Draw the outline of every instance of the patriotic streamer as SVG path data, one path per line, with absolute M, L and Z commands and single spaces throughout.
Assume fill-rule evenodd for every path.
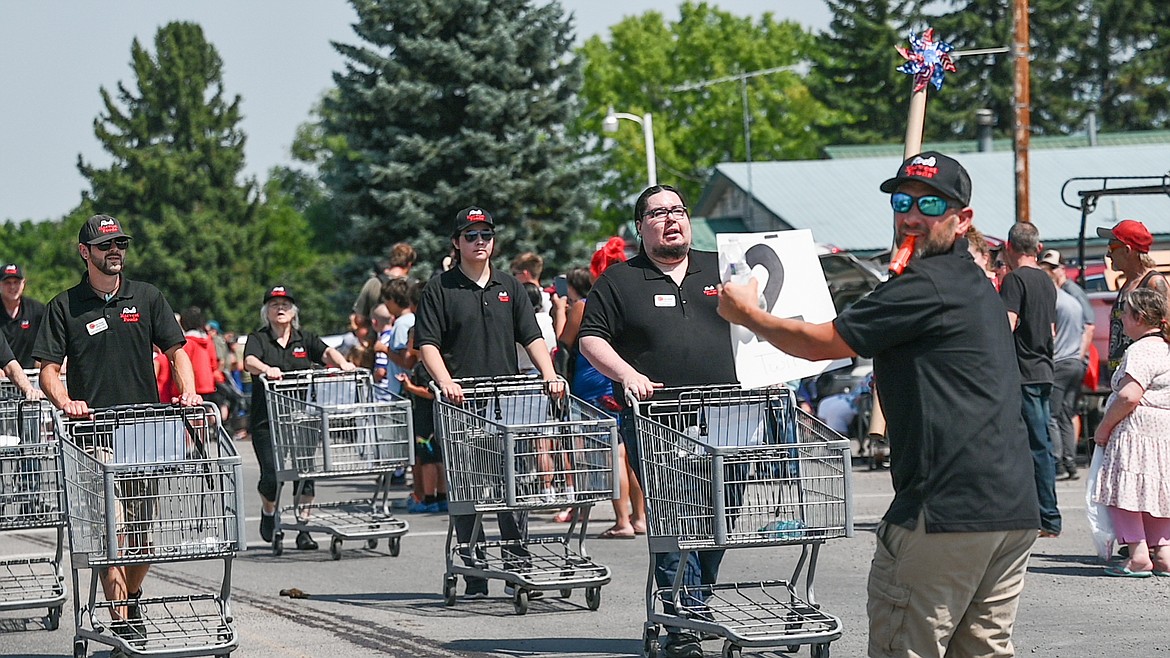
M 933 84 L 937 90 L 942 88 L 946 72 L 954 72 L 956 69 L 949 53 L 954 49 L 951 44 L 943 41 L 934 41 L 933 28 L 927 28 L 920 37 L 911 32 L 908 36 L 910 44 L 910 49 L 899 46 L 895 48 L 907 61 L 898 67 L 898 71 L 914 76 L 914 93 L 923 90 L 928 83 Z

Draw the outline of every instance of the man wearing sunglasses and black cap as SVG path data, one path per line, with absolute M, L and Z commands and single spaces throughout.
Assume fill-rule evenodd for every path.
M 879 189 L 890 194 L 898 243 L 911 234 L 917 237 L 916 253 L 900 276 L 889 279 L 830 323 L 814 324 L 772 316 L 757 308 L 757 282 L 724 285 L 718 312 L 790 354 L 812 360 L 870 356 L 887 419 L 895 497 L 877 530 L 877 544 L 868 580 L 869 657 L 1013 656 L 1011 635 L 1028 560 L 1040 521 L 1031 455 L 1021 410 L 1020 374 L 1012 336 L 1002 301 L 968 253 L 965 235 L 973 220 L 970 177 L 957 160 L 929 151 L 905 160 L 894 177 L 882 183 Z
M 495 232 L 494 221 L 490 213 L 479 207 L 473 206 L 460 210 L 452 226 L 451 241 L 458 259 L 454 267 L 430 279 L 423 290 L 416 315 L 415 342 L 425 365 L 447 401 L 462 405 L 465 395 L 456 378 L 508 376 L 520 373 L 515 344 L 523 345 L 553 397 L 564 395 L 563 382 L 557 378 L 551 358 L 526 291 L 516 278 L 491 266 Z M 502 541 L 521 541 L 526 535 L 526 516 L 501 511 L 497 516 Z M 478 544 L 484 540 L 482 535 L 473 539 L 474 515 L 451 515 L 460 545 Z M 487 580 L 465 574 L 465 597 L 480 598 L 488 594 Z M 527 548 L 511 548 L 513 555 L 526 554 Z M 471 565 L 470 552 L 464 552 L 465 560 Z
M 153 365 L 153 346 L 157 346 L 170 360 L 180 393 L 177 403 L 188 407 L 202 404 L 202 398 L 195 392 L 193 368 L 183 346 L 186 340 L 170 305 L 155 286 L 123 277 L 124 258 L 132 238 L 124 232 L 119 221 L 107 215 L 94 215 L 85 222 L 79 233 L 78 253 L 86 265 L 86 273 L 78 284 L 50 300 L 32 355 L 41 362 L 40 385 L 47 398 L 71 419 L 87 418 L 93 409 L 129 404 L 157 404 L 158 392 Z M 106 601 L 113 603 L 114 631 L 131 642 L 143 643 L 146 631 L 139 602 L 149 563 L 105 568 L 100 574 Z M 148 522 L 149 510 L 128 500 L 125 508 L 126 524 Z M 62 365 L 67 358 L 69 366 L 67 389 L 60 379 Z M 137 532 L 126 535 L 126 543 L 132 546 L 141 533 Z

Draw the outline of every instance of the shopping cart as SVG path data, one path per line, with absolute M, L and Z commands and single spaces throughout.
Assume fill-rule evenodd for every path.
M 661 390 L 649 401 L 633 401 L 648 513 L 649 552 L 681 552 L 684 565 L 692 551 L 799 544 L 801 551 L 790 579 L 684 586 L 681 567 L 671 587 L 656 587 L 651 559 L 646 592 L 645 656 L 657 657 L 660 624 L 724 638 L 723 657 L 739 657 L 742 647 L 785 647 L 792 652 L 809 643 L 814 658 L 828 658 L 830 643 L 841 636 L 841 619 L 823 611 L 815 599 L 813 583 L 820 546 L 827 540 L 853 536 L 850 442 L 798 407 L 792 389 L 781 387 L 747 391 L 725 386 Z M 803 589 L 797 584 L 806 570 Z
M 274 556 L 283 554 L 283 530 L 326 533 L 332 536 L 330 549 L 333 559 L 340 559 L 344 540 L 364 541 L 364 547 L 373 550 L 384 537 L 391 556 L 399 556 L 401 537 L 409 530 L 409 523 L 395 518 L 391 511 L 390 492 L 392 473 L 413 463 L 413 426 L 410 400 L 396 398 L 392 401 L 376 401 L 372 377 L 368 371 L 317 370 L 286 372 L 279 381 L 260 377 L 266 392 L 277 471 L 277 510 L 272 547 Z M 300 504 L 299 500 L 282 510 L 278 505 L 283 482 L 314 478 L 346 478 L 375 476 L 374 490 L 370 498 L 328 503 Z M 287 524 L 281 521 L 285 513 L 293 520 Z
M 58 629 L 62 607 L 66 599 L 65 578 L 62 566 L 65 519 L 64 480 L 61 471 L 59 445 L 53 432 L 53 417 L 50 405 L 45 401 L 1 400 L 0 405 L 0 531 L 39 529 L 56 529 L 55 551 L 52 557 L 16 558 L 0 560 L 0 610 L 47 608 L 45 624 L 50 631 Z
M 245 548 L 241 461 L 232 440 L 220 427 L 218 410 L 211 405 L 191 407 L 144 405 L 98 409 L 87 419 L 58 419 L 66 486 L 76 627 L 74 657 L 86 657 L 90 640 L 116 648 L 130 656 L 163 656 L 170 658 L 203 655 L 226 656 L 239 645 L 230 607 L 232 561 L 236 552 Z M 131 632 L 110 623 L 110 612 L 133 602 L 126 600 L 97 600 L 99 573 L 108 568 L 196 560 L 223 560 L 223 572 L 218 592 L 146 598 L 134 601 L 143 615 L 140 627 Z M 79 590 L 79 572 L 90 569 L 88 596 L 84 602 Z
M 589 558 L 584 545 L 591 505 L 618 497 L 614 457 L 617 447 L 616 420 L 570 394 L 555 400 L 546 393 L 543 381 L 527 377 L 455 380 L 463 387 L 464 401 L 460 406 L 444 399 L 435 383 L 436 435 L 441 437 L 448 482 L 449 514 L 474 516 L 473 538 L 481 536 L 484 514 L 575 507 L 574 519 L 564 535 L 462 544 L 455 541 L 454 522 L 448 527 L 443 593 L 447 606 L 455 603 L 457 574 L 505 580 L 512 588 L 515 613 L 525 615 L 531 592 L 557 590 L 564 599 L 575 589 L 584 588 L 587 606 L 595 611 L 601 602 L 601 587 L 611 580 L 610 570 Z M 576 533 L 576 551 L 570 546 Z

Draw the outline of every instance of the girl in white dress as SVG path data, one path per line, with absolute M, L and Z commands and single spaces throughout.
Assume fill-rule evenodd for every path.
M 1129 546 L 1129 560 L 1123 564 L 1107 567 L 1105 575 L 1127 577 L 1170 576 L 1170 347 L 1167 328 L 1167 300 L 1161 292 L 1144 288 L 1129 293 L 1122 320 L 1125 334 L 1133 340 L 1111 380 L 1112 392 L 1104 416 L 1094 435 L 1094 442 L 1105 449 L 1098 483 L 1093 493 L 1095 501 L 1108 507 L 1117 540 Z

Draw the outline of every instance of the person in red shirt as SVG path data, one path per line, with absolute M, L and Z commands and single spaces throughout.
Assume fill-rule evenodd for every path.
M 183 348 L 191 359 L 194 376 L 195 390 L 205 400 L 214 402 L 219 405 L 216 376 L 219 371 L 218 359 L 213 341 L 204 330 L 206 322 L 202 310 L 195 305 L 185 309 L 180 315 L 179 319 L 186 341 Z

